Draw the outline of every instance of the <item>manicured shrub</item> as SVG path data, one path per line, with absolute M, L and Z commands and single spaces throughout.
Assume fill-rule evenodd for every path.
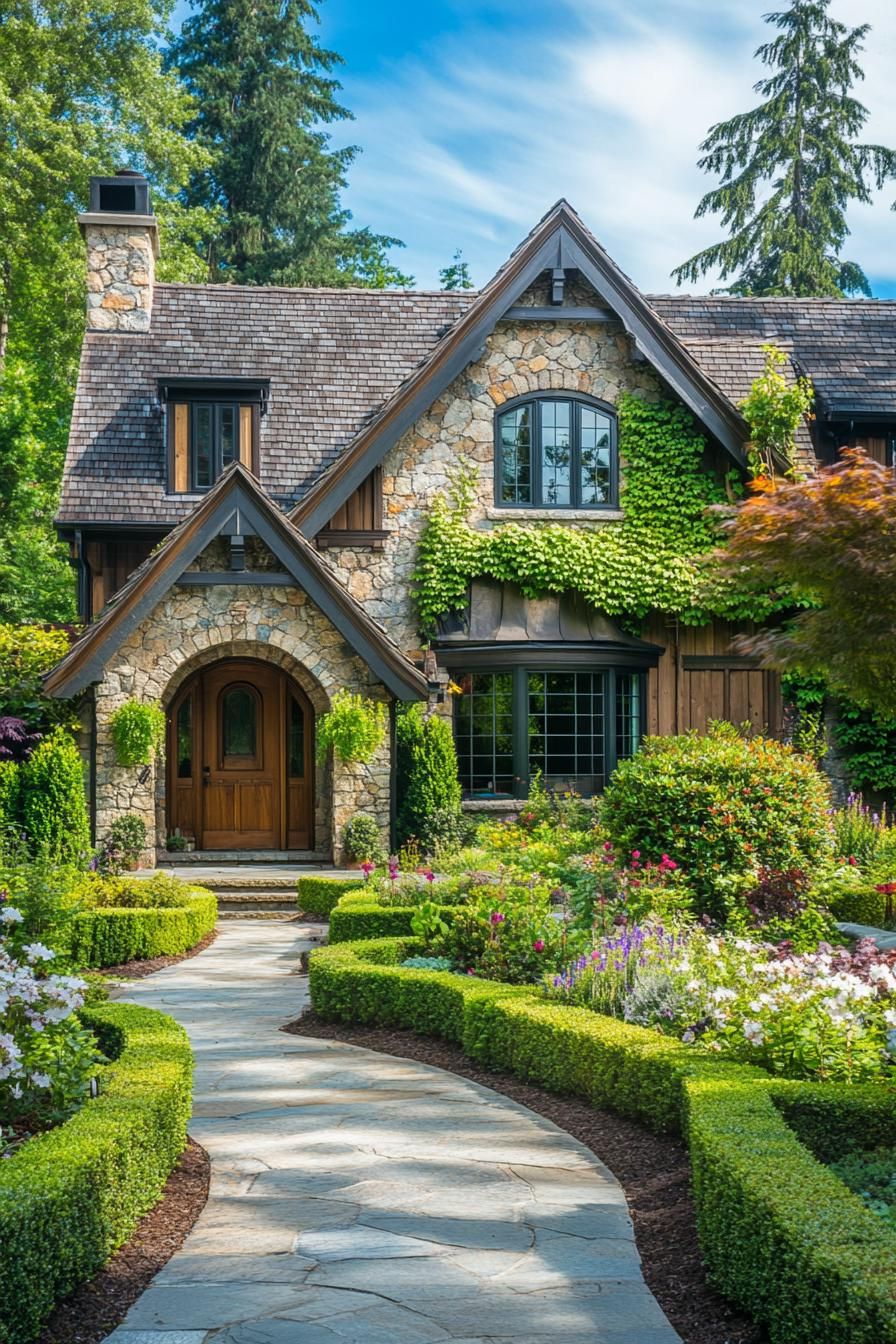
M 383 863 L 386 857 L 379 825 L 375 818 L 359 813 L 349 820 L 343 830 L 343 847 L 349 860 L 357 862 L 370 862 L 376 865 Z
M 417 907 L 383 907 L 363 891 L 359 891 L 355 900 L 350 895 L 342 899 L 332 910 L 330 915 L 329 942 L 333 944 L 353 941 L 410 935 L 412 931 L 412 922 Z
M 682 1132 L 688 1141 L 702 1250 L 713 1280 L 732 1301 L 766 1325 L 774 1344 L 896 1344 L 896 1238 L 812 1153 L 866 1127 L 874 1144 L 895 1143 L 896 1104 L 886 1089 L 781 1082 L 750 1066 L 720 1062 L 645 1029 L 585 1010 L 548 1004 L 529 988 L 400 966 L 423 950 L 415 940 L 399 938 L 315 950 L 309 964 L 314 1009 L 329 1019 L 400 1026 L 454 1040 L 478 1061 L 553 1090 L 582 1096 L 598 1107 L 611 1107 L 661 1132 Z
M 21 820 L 28 844 L 34 853 L 42 854 L 62 862 L 82 862 L 90 850 L 90 830 L 85 796 L 83 764 L 76 744 L 70 734 L 58 727 L 38 745 L 27 762 L 20 767 L 21 801 Z
M 316 877 L 300 877 L 297 884 L 298 900 L 298 907 L 301 912 L 323 918 L 328 918 L 342 895 L 349 891 L 357 890 L 363 886 L 363 879 L 360 875 L 356 878 Z
M 117 1002 L 81 1009 L 81 1020 L 95 1033 L 112 1064 L 104 1071 L 101 1094 L 88 1102 L 64 1125 L 27 1141 L 9 1160 L 0 1163 L 0 1343 L 31 1344 L 55 1303 L 96 1272 L 133 1231 L 140 1218 L 152 1207 L 185 1145 L 191 1098 L 192 1057 L 186 1033 L 172 1019 L 152 1010 Z
M 665 852 L 680 865 L 705 906 L 714 907 L 715 883 L 720 876 L 761 868 L 812 872 L 831 854 L 830 798 L 828 786 L 812 762 L 774 740 L 742 737 L 732 726 L 719 724 L 706 735 L 690 733 L 683 736 L 649 738 L 636 756 L 618 765 L 604 796 L 602 821 L 618 854 L 638 851 L 643 859 L 657 862 Z
M 178 955 L 188 950 L 214 929 L 217 919 L 217 901 L 214 894 L 201 888 L 182 885 L 177 904 L 163 904 L 164 896 L 155 907 L 135 907 L 126 903 L 132 896 L 124 891 L 116 904 L 96 906 L 76 915 L 66 930 L 66 952 L 76 966 L 87 968 L 97 968 L 156 957 Z M 113 882 L 123 879 L 104 879 Z
M 9 827 L 17 827 L 20 821 L 20 771 L 16 762 L 9 760 L 0 760 L 0 843 Z
M 414 706 L 400 715 L 397 741 L 399 793 L 397 827 L 399 845 L 415 838 L 426 853 L 434 853 L 441 846 L 455 846 L 465 841 L 466 829 L 461 811 L 461 793 L 453 735 L 449 721 L 436 715 L 424 719 L 420 706 Z
M 844 866 L 824 871 L 817 879 L 813 887 L 813 894 L 816 900 L 830 910 L 835 919 L 842 922 L 878 927 L 882 927 L 887 917 L 887 895 L 878 890 L 874 878 L 857 867 Z

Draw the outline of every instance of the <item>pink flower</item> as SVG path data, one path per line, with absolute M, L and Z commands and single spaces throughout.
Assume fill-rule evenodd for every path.
M 639 850 L 635 850 L 631 852 L 631 856 L 633 860 L 639 860 L 641 856 L 641 852 Z
M 536 939 L 533 944 L 534 950 L 539 953 L 543 952 L 545 947 L 544 940 L 540 939 Z
M 361 864 L 361 870 L 364 874 L 366 880 L 368 880 L 375 867 L 373 863 L 368 860 Z
M 435 881 L 435 876 L 434 872 L 430 869 L 425 869 L 423 872 L 423 876 L 428 883 L 431 883 Z
M 496 926 L 505 921 L 506 917 L 502 912 L 497 911 L 493 911 L 490 916 L 490 921 L 493 926 Z

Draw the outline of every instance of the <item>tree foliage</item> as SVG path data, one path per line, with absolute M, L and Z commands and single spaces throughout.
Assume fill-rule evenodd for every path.
M 781 627 L 765 631 L 749 640 L 750 648 L 781 669 L 823 677 L 833 692 L 885 715 L 896 716 L 896 666 L 892 655 L 896 636 L 896 478 L 858 449 L 843 450 L 843 460 L 802 482 L 756 480 L 751 497 L 739 508 L 719 563 L 736 583 L 760 584 L 804 608 Z
M 476 288 L 471 276 L 468 262 L 464 260 L 461 249 L 456 249 L 453 255 L 451 263 L 439 272 L 440 287 L 445 291 L 468 290 Z
M 170 14 L 169 0 L 97 0 L 89 5 L 75 5 L 63 0 L 9 0 L 0 16 L 0 618 L 65 620 L 74 614 L 73 583 L 65 554 L 54 539 L 50 523 L 55 508 L 76 373 L 84 303 L 84 254 L 75 214 L 87 205 L 89 177 L 126 163 L 150 176 L 164 237 L 162 278 L 199 279 L 203 268 L 193 245 L 196 230 L 206 223 L 175 200 L 178 192 L 203 159 L 202 147 L 186 141 L 179 130 L 190 112 L 190 98 L 171 75 L 163 73 L 158 47 Z
M 351 215 L 340 206 L 339 195 L 357 148 L 333 148 L 326 126 L 351 117 L 338 100 L 339 85 L 332 73 L 341 60 L 307 30 L 318 14 L 308 0 L 202 0 L 167 52 L 168 69 L 176 70 L 197 103 L 189 132 L 208 153 L 206 165 L 193 173 L 184 198 L 187 204 L 219 210 L 223 223 L 205 242 L 212 279 L 251 284 L 359 285 L 375 287 L 413 283 L 388 261 L 388 248 L 403 245 L 396 239 L 349 226 Z
M 778 32 L 754 54 L 772 72 L 754 86 L 763 101 L 749 111 L 713 126 L 703 144 L 699 167 L 722 178 L 719 186 L 705 194 L 695 215 L 719 214 L 730 236 L 693 256 L 673 273 L 679 284 L 718 271 L 723 279 L 733 277 L 731 291 L 738 294 L 816 296 L 871 293 L 861 266 L 839 257 L 849 233 L 845 212 L 850 202 L 869 203 L 872 190 L 896 172 L 896 154 L 886 147 L 857 140 L 869 112 L 850 92 L 864 76 L 858 59 L 869 31 L 868 24 L 851 29 L 829 16 L 829 0 L 794 0 L 789 8 L 765 16 Z

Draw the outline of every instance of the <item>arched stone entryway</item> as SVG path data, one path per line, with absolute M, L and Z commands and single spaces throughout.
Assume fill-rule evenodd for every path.
M 315 795 L 314 709 L 307 694 L 280 666 L 255 658 L 221 658 L 194 671 L 173 694 L 168 707 L 166 831 L 194 837 L 198 850 L 277 850 L 310 851 L 315 847 L 314 805 Z

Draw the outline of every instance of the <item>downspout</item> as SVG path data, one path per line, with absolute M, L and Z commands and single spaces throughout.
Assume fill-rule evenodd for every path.
M 389 809 L 390 851 L 394 854 L 397 850 L 397 789 L 398 781 L 397 758 L 397 722 L 396 701 L 394 697 L 390 700 L 389 709 L 390 772 Z
M 97 719 L 95 690 L 91 687 L 90 696 L 89 764 L 89 780 L 88 801 L 90 829 L 92 844 L 97 844 L 96 822 L 97 762 Z

